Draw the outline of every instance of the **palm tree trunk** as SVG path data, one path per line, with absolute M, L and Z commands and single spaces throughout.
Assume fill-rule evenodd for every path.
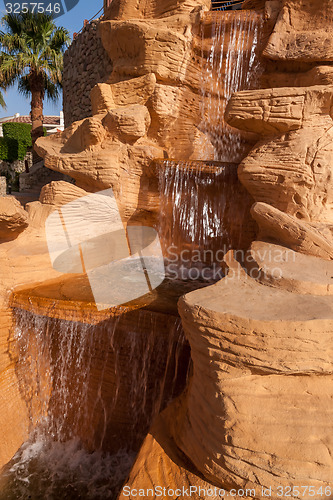
M 39 90 L 31 90 L 32 97 L 31 102 L 31 108 L 32 130 L 31 132 L 33 145 L 37 138 L 43 136 L 43 91 Z
M 43 82 L 42 78 L 38 75 L 31 74 L 30 79 L 31 101 L 31 109 L 32 131 L 31 129 L 32 144 L 33 148 L 35 143 L 38 138 L 44 136 L 43 127 L 43 105 L 44 93 Z M 34 163 L 40 160 L 40 159 L 33 149 L 33 157 Z

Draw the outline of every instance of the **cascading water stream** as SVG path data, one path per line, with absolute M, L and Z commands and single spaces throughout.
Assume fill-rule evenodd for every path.
M 201 110 L 202 119 L 199 127 L 201 131 L 208 135 L 215 149 L 215 160 L 226 162 L 238 162 L 244 155 L 244 136 L 239 132 L 225 123 L 224 118 L 226 107 L 232 94 L 238 91 L 256 87 L 262 70 L 259 61 L 259 47 L 263 21 L 261 16 L 250 10 L 226 12 L 209 12 L 202 25 L 202 59 L 203 63 L 201 87 L 202 91 Z M 203 159 L 208 157 L 203 146 L 202 157 Z
M 253 201 L 237 179 L 237 165 L 244 156 L 245 149 L 249 148 L 244 134 L 230 127 L 224 120 L 227 103 L 234 92 L 255 87 L 261 72 L 259 60 L 259 48 L 262 23 L 262 17 L 252 10 L 227 12 L 212 12 L 206 13 L 202 23 L 202 77 L 201 122 L 198 127 L 211 141 L 215 149 L 215 161 L 209 161 L 210 152 L 205 150 L 204 143 L 201 152 L 202 161 L 186 161 L 160 160 L 159 165 L 159 182 L 161 202 L 159 232 L 164 249 L 168 273 L 172 278 L 189 276 L 192 280 L 203 278 L 203 271 L 209 276 L 209 265 L 211 268 L 211 280 L 215 281 L 223 276 L 221 266 L 225 253 L 230 249 L 245 249 L 255 236 L 255 227 L 249 213 Z
M 202 278 L 206 281 L 215 281 L 222 278 L 221 264 L 225 254 L 230 248 L 237 249 L 245 248 L 253 234 L 253 225 L 249 219 L 249 211 L 252 201 L 238 180 L 237 171 L 237 165 L 219 162 L 181 161 L 164 160 L 159 163 L 159 182 L 161 197 L 161 206 L 159 228 L 159 232 L 166 261 L 167 276 L 185 279 L 189 278 L 193 280 Z
M 92 325 L 36 315 L 16 308 L 14 337 L 16 341 L 17 351 L 11 355 L 16 359 L 17 373 L 22 395 L 27 404 L 31 423 L 31 436 L 6 468 L 0 480 L 0 499 L 52 498 L 116 498 L 117 491 L 129 471 L 137 451 L 148 430 L 153 418 L 176 396 L 183 390 L 186 381 L 189 353 L 179 318 L 143 310 L 130 312 L 115 317 L 96 325 Z

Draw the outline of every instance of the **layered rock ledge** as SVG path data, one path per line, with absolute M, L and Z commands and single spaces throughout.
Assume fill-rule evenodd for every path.
M 262 486 L 276 488 L 272 498 L 277 498 L 277 487 L 298 485 L 325 486 L 330 484 L 333 446 L 332 436 L 332 362 L 333 306 L 331 297 L 299 294 L 276 288 L 266 287 L 247 276 L 240 266 L 234 264 L 227 278 L 209 288 L 193 292 L 180 300 L 179 307 L 185 331 L 190 343 L 194 368 L 187 394 L 183 397 L 184 413 L 178 413 L 173 432 L 175 440 L 180 448 L 202 474 L 213 483 L 222 486 L 249 488 Z

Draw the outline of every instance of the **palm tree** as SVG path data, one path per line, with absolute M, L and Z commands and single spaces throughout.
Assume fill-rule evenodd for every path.
M 1 46 L 0 59 L 0 77 L 3 83 L 3 87 L 7 88 L 17 82 L 19 91 L 26 96 L 31 96 L 32 141 L 35 142 L 37 138 L 43 135 L 43 104 L 45 96 L 49 99 L 54 101 L 58 99 L 62 83 L 63 54 L 70 41 L 69 33 L 66 29 L 56 26 L 52 16 L 44 13 L 33 13 L 29 11 L 24 13 L 6 15 L 1 19 L 6 30 L 0 32 L 0 42 Z

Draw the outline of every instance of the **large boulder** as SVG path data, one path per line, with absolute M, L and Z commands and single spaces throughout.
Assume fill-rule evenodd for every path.
M 4 197 L 0 197 L 0 240 L 13 240 L 22 232 L 27 228 L 29 224 L 29 220 L 27 212 L 23 208 L 19 201 L 12 196 L 8 196 Z
M 78 198 L 86 196 L 88 193 L 84 190 L 68 182 L 64 181 L 53 181 L 42 188 L 39 201 L 43 204 L 50 205 L 57 207 L 63 206 L 69 203 Z
M 317 0 L 284 0 L 282 4 L 279 16 L 273 32 L 265 49 L 264 54 L 271 59 L 280 60 L 313 62 L 326 61 L 330 62 L 333 61 L 332 26 L 333 5 L 330 0 L 325 0 L 319 3 Z

